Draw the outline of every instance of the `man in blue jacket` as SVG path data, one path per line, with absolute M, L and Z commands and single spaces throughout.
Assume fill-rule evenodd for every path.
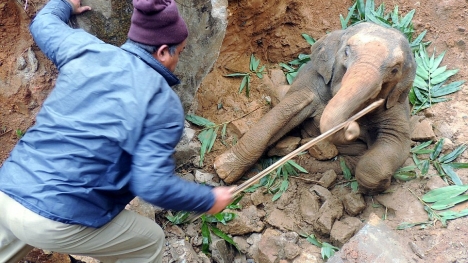
M 161 228 L 149 219 L 123 208 L 136 196 L 165 209 L 218 213 L 232 201 L 231 187 L 209 187 L 186 181 L 174 174 L 175 164 L 172 155 L 184 129 L 184 114 L 181 103 L 171 86 L 180 83 L 173 73 L 188 36 L 186 24 L 180 16 L 174 0 L 133 0 L 134 9 L 127 42 L 119 48 L 105 43 L 82 30 L 70 28 L 67 24 L 71 14 L 78 14 L 91 9 L 87 6 L 81 6 L 80 0 L 51 0 L 37 15 L 29 27 L 38 46 L 60 70 L 55 86 L 37 116 L 36 122 L 18 143 L 2 166 L 0 172 L 0 262 L 17 262 L 33 247 L 64 253 L 92 256 L 104 262 L 161 262 L 164 243 L 164 234 Z

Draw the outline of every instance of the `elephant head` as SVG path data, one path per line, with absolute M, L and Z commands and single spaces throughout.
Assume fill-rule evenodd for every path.
M 312 51 L 312 56 L 319 58 L 320 62 L 317 71 L 324 79 L 326 83 L 330 83 L 332 98 L 327 104 L 320 119 L 320 131 L 324 132 L 343 122 L 369 104 L 379 99 L 387 100 L 382 110 L 387 110 L 399 103 L 407 103 L 407 97 L 415 76 L 415 62 L 408 42 L 402 33 L 394 29 L 385 28 L 369 22 L 359 24 L 347 30 L 337 31 L 321 40 L 320 47 L 315 47 L 316 51 Z M 343 144 L 355 140 L 359 135 L 359 127 L 356 123 L 352 123 L 347 127 L 333 136 L 332 141 L 337 144 Z

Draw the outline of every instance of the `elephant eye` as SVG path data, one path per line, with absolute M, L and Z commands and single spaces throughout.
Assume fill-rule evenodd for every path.
M 398 73 L 398 69 L 396 68 L 395 68 L 390 72 L 393 74 L 394 74 Z
M 345 57 L 348 57 L 350 52 L 349 48 L 350 50 L 349 46 L 346 46 L 344 51 Z

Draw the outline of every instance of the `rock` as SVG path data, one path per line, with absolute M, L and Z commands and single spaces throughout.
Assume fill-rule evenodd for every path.
M 432 125 L 431 124 L 428 120 L 425 119 L 415 124 L 414 129 L 411 135 L 411 139 L 414 141 L 422 141 L 435 140 L 436 137 L 432 129 Z
M 283 234 L 277 230 L 271 229 L 267 229 L 263 235 L 259 243 L 259 250 L 258 259 L 257 263 L 272 263 L 281 262 L 281 260 L 292 259 L 298 256 L 301 252 L 301 250 L 297 243 L 297 233 L 287 233 Z M 293 237 L 296 236 L 296 238 Z
M 358 193 L 351 192 L 351 193 L 346 194 L 343 198 L 342 203 L 343 201 L 344 208 L 347 213 L 352 216 L 355 216 L 361 213 L 366 207 L 366 203 L 362 195 Z
M 226 233 L 233 235 L 243 235 L 255 232 L 261 232 L 265 226 L 261 219 L 259 215 L 258 209 L 254 206 L 249 206 L 240 211 L 230 211 L 229 209 L 223 210 L 226 212 L 234 212 L 237 216 L 227 225 L 221 224 L 223 223 L 218 223 L 217 226 L 220 230 Z
M 301 140 L 302 139 L 298 137 L 286 136 L 286 137 L 282 139 L 269 151 L 268 152 L 268 156 L 284 156 L 290 153 L 295 150 L 298 146 Z
M 128 205 L 127 203 L 126 209 L 132 211 L 133 211 L 154 221 L 155 219 L 155 214 L 160 212 L 162 209 L 151 204 L 146 202 L 138 197 L 135 197 Z
M 343 214 L 343 207 L 342 203 L 339 199 L 334 196 L 326 189 L 320 186 L 316 185 L 311 188 L 311 191 L 315 191 L 318 195 L 323 203 L 322 204 L 318 212 L 319 216 L 317 220 L 313 223 L 314 229 L 318 232 L 323 235 L 329 235 L 335 220 L 339 219 Z
M 294 263 L 322 263 L 324 262 L 321 256 L 321 248 L 317 247 L 318 246 L 313 245 L 305 239 L 300 239 L 298 242 L 299 247 L 301 248 L 301 253 L 291 262 Z
M 264 194 L 263 191 L 261 191 L 257 190 L 251 194 L 251 200 L 253 205 L 257 206 L 261 204 L 265 204 L 271 201 L 271 196 Z
M 250 246 L 248 243 L 246 238 L 239 236 L 235 236 L 234 235 L 233 240 L 236 244 L 239 249 L 240 252 L 246 254 L 248 253 L 248 250 Z
M 431 176 L 430 176 L 426 184 L 426 187 L 425 187 L 427 190 L 428 191 L 443 187 L 448 186 L 448 184 L 438 175 L 433 175 Z
M 387 192 L 387 193 L 374 196 L 374 200 L 376 200 L 390 211 L 394 211 L 396 217 L 403 222 L 422 222 L 427 221 L 427 214 L 419 200 L 410 193 L 407 189 L 400 186 L 391 186 Z
M 333 244 L 336 246 L 340 247 L 344 244 L 361 228 L 362 224 L 362 222 L 357 218 L 353 217 L 349 217 L 342 220 L 336 221 L 334 224 L 330 233 L 330 238 Z
M 271 80 L 274 86 L 288 85 L 286 84 L 288 84 L 283 70 L 279 69 L 272 69 L 271 71 L 270 69 L 270 74 Z
M 299 206 L 302 219 L 306 222 L 310 224 L 312 224 L 315 222 L 319 215 L 318 214 L 321 204 L 319 196 L 314 192 L 312 192 L 304 188 L 301 192 L 300 197 L 300 201 Z
M 329 170 L 324 173 L 319 181 L 321 186 L 325 187 L 323 188 L 328 188 L 336 181 L 337 177 L 337 175 L 335 171 L 333 170 Z
M 183 240 L 177 240 L 170 242 L 170 253 L 172 257 L 175 262 L 188 262 L 199 263 L 203 263 L 203 262 L 197 254 L 192 247 L 190 243 L 189 243 L 185 240 L 181 239 Z
M 448 152 L 453 150 L 455 147 L 454 143 L 449 139 L 448 138 L 444 138 L 443 146 L 442 151 L 442 153 L 448 153 Z
M 259 250 L 259 244 L 263 234 L 259 234 L 255 233 L 249 236 L 246 241 L 250 246 L 248 253 L 248 255 L 254 259 L 256 263 L 257 262 L 258 262 L 259 253 L 258 248 Z
M 220 263 L 230 263 L 234 262 L 235 254 L 236 254 L 235 249 L 235 248 L 224 240 L 215 235 L 211 235 L 212 243 L 210 244 L 211 254 L 212 257 L 215 262 Z
M 337 156 L 338 154 L 338 150 L 335 145 L 326 140 L 323 140 L 312 146 L 308 149 L 308 151 L 310 155 L 318 160 L 329 160 Z M 302 146 L 314 138 L 306 138 L 301 141 Z
M 443 121 L 437 121 L 433 123 L 434 127 L 434 133 L 439 137 L 452 138 L 454 134 L 454 132 L 452 128 L 447 122 Z
M 195 157 L 200 155 L 201 144 L 198 140 L 194 139 L 195 137 L 196 131 L 190 128 L 185 128 L 182 136 L 180 141 L 175 149 L 174 158 L 178 166 L 180 166 L 189 163 L 191 159 Z
M 210 173 L 203 172 L 199 170 L 196 170 L 195 173 L 195 181 L 199 183 L 201 183 L 212 186 L 218 186 L 221 184 L 213 182 L 214 175 Z
M 297 224 L 296 220 L 292 217 L 283 211 L 278 209 L 275 209 L 267 216 L 266 221 L 267 223 L 278 228 L 283 231 L 290 230 L 290 231 L 294 230 L 294 229 Z
M 184 232 L 178 225 L 168 224 L 167 223 L 165 230 L 163 230 L 167 233 L 171 233 L 169 234 L 174 235 L 178 237 L 179 238 L 185 238 L 185 236 L 186 236 Z
M 332 257 L 326 263 L 360 262 L 414 262 L 408 243 L 404 238 L 400 237 L 391 229 L 375 214 L 371 214 L 369 220 L 363 228 L 353 237 Z

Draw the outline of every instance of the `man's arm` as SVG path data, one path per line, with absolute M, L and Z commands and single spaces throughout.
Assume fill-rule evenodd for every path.
M 30 26 L 31 33 L 35 41 L 44 54 L 59 68 L 65 63 L 74 57 L 78 55 L 81 49 L 79 48 L 95 40 L 95 38 L 82 30 L 74 30 L 67 25 L 71 14 L 79 14 L 91 9 L 89 6 L 80 6 L 80 0 L 69 0 L 69 2 L 65 0 L 51 0 L 46 5 L 35 17 Z M 73 39 L 69 37 L 73 35 Z

